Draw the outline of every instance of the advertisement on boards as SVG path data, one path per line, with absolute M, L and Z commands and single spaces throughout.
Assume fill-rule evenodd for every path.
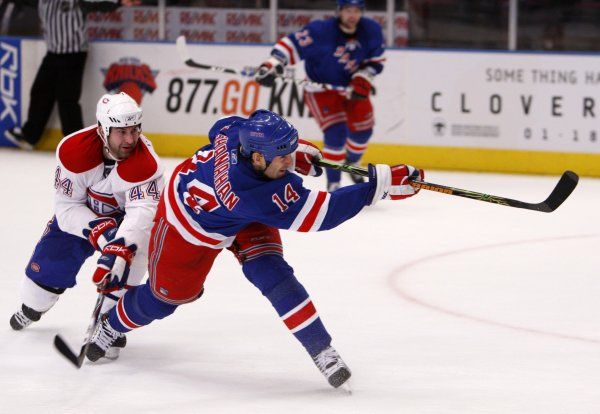
M 0 146 L 12 146 L 14 145 L 5 138 L 5 132 L 10 129 L 21 124 L 21 81 L 22 77 L 21 58 L 21 40 L 13 38 L 0 37 L 0 90 L 1 94 L 0 107 Z
M 375 123 L 372 146 L 380 144 L 428 148 L 454 148 L 595 154 L 600 154 L 598 118 L 600 114 L 600 57 L 589 55 L 564 55 L 454 52 L 404 50 L 388 50 L 384 72 L 373 81 L 377 92 L 372 98 L 375 109 Z M 184 66 L 173 43 L 92 42 L 84 77 L 84 88 L 81 100 L 86 124 L 94 124 L 95 102 L 105 91 L 125 90 L 141 102 L 145 112 L 143 129 L 147 134 L 161 134 L 165 139 L 176 142 L 184 137 L 205 137 L 212 124 L 221 117 L 232 115 L 247 116 L 257 109 L 264 108 L 278 112 L 289 119 L 298 129 L 303 138 L 322 142 L 322 134 L 304 102 L 303 90 L 295 84 L 278 82 L 273 89 L 262 87 L 249 78 Z M 189 53 L 199 62 L 238 69 L 258 65 L 269 56 L 270 46 L 189 44 Z M 19 85 L 15 45 L 6 43 L 3 49 L 3 102 L 11 102 L 2 120 L 14 122 L 10 110 L 20 103 L 14 101 Z M 288 69 L 288 75 L 303 79 L 304 73 L 301 64 Z M 23 76 L 22 85 L 29 90 L 35 73 Z M 27 46 L 37 50 L 42 42 L 28 41 Z M 59 129 L 58 119 L 52 118 L 50 128 Z M 38 53 L 39 62 L 30 62 L 29 67 L 37 67 L 43 54 Z
M 422 145 L 511 149 L 584 153 L 600 153 L 600 63 L 600 57 L 589 55 L 512 54 L 504 53 L 468 53 L 411 51 L 407 57 L 407 78 L 398 86 L 404 89 L 409 99 L 407 127 L 404 136 L 418 138 Z
M 181 7 L 165 7 L 165 39 L 174 40 L 182 33 L 190 42 L 249 43 L 270 43 L 271 23 L 269 9 L 236 9 Z M 159 13 L 157 7 L 136 7 L 134 8 L 122 8 L 110 13 L 95 12 L 88 15 L 88 34 L 91 40 L 133 40 L 156 41 L 161 40 L 159 36 Z M 297 9 L 293 10 L 279 9 L 277 13 L 277 39 L 298 30 L 313 20 L 330 18 L 335 16 L 334 8 L 327 10 L 307 10 Z M 404 12 L 396 12 L 393 21 L 393 47 L 406 47 L 408 38 L 408 14 Z M 386 12 L 367 11 L 366 16 L 376 20 L 386 33 L 387 27 Z

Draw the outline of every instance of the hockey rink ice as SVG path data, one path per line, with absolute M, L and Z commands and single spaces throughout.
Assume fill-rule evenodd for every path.
M 582 178 L 573 195 L 556 211 L 549 214 L 499 206 L 425 191 L 407 201 L 383 201 L 332 231 L 306 234 L 283 232 L 285 256 L 310 294 L 337 350 L 352 370 L 351 393 L 331 388 L 258 290 L 245 279 L 232 253 L 221 252 L 206 283 L 206 292 L 199 301 L 180 307 L 172 316 L 128 335 L 128 344 L 117 361 L 92 364 L 87 361 L 79 371 L 53 349 L 52 340 L 58 332 L 77 350 L 80 346 L 97 295 L 90 279 L 96 261 L 89 260 L 78 277 L 78 285 L 64 294 L 52 310 L 22 332 L 13 332 L 7 321 L 20 304 L 19 289 L 26 263 L 52 212 L 55 159 L 52 153 L 26 153 L 2 148 L 0 152 L 1 205 L 0 270 L 3 281 L 0 293 L 0 413 L 430 413 L 448 414 L 485 413 L 509 414 L 600 413 L 600 179 Z M 543 201 L 560 177 L 426 171 L 427 181 L 533 202 Z M 305 180 L 310 188 L 324 187 L 324 178 Z M 168 175 L 180 159 L 164 159 Z

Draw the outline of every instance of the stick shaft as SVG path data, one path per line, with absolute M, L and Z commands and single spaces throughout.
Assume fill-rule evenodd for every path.
M 551 193 L 545 201 L 538 203 L 529 203 L 518 200 L 467 190 L 419 180 L 411 180 L 410 185 L 418 189 L 427 190 L 449 195 L 457 196 L 500 205 L 544 212 L 552 212 L 562 204 L 575 188 L 578 182 L 578 175 L 571 171 L 564 172 L 559 181 Z M 318 160 L 317 165 L 327 168 L 335 169 L 364 176 L 368 176 L 368 169 L 345 164 L 339 164 L 324 160 Z
M 245 77 L 252 77 L 256 71 L 257 68 L 250 68 L 250 70 L 239 70 L 232 68 L 225 67 L 201 63 L 194 60 L 190 55 L 187 46 L 185 36 L 181 35 L 176 39 L 176 46 L 181 58 L 186 65 L 194 68 L 219 72 Z M 300 86 L 310 86 L 327 90 L 334 90 L 343 93 L 348 93 L 347 88 L 326 83 L 315 82 L 307 79 L 300 79 L 282 75 L 278 75 L 279 78 L 287 82 L 292 82 Z
M 99 293 L 94 308 L 86 333 L 83 343 L 79 352 L 79 354 L 75 354 L 75 353 L 59 334 L 55 335 L 54 341 L 54 345 L 58 352 L 60 353 L 78 368 L 82 366 L 90 342 L 89 341 L 97 325 L 100 318 L 100 313 L 105 297 L 104 293 Z

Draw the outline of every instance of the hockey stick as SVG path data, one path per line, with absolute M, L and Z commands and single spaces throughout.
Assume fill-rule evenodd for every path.
M 176 46 L 181 59 L 187 66 L 212 71 L 246 77 L 253 77 L 256 72 L 257 68 L 253 67 L 247 67 L 241 71 L 231 68 L 219 66 L 200 63 L 191 58 L 188 50 L 185 36 L 181 35 L 176 38 Z M 278 77 L 284 81 L 288 82 L 292 82 L 299 86 L 310 86 L 327 90 L 334 90 L 343 93 L 349 93 L 347 88 L 330 84 L 311 81 L 307 79 L 299 79 L 287 76 L 279 75 Z
M 458 196 L 491 203 L 506 206 L 549 213 L 557 209 L 569 196 L 573 191 L 577 185 L 579 178 L 577 174 L 571 171 L 565 171 L 556 185 L 548 197 L 543 202 L 537 203 L 529 203 L 508 198 L 471 191 L 413 179 L 410 183 L 414 188 L 432 191 L 450 195 Z M 345 164 L 339 164 L 323 160 L 318 160 L 317 165 L 363 176 L 368 176 L 368 169 Z
M 80 350 L 79 354 L 77 354 L 73 351 L 59 334 L 55 335 L 54 340 L 54 345 L 58 352 L 66 358 L 79 369 L 83 364 L 89 344 L 90 337 L 95 330 L 100 318 L 100 311 L 105 298 L 104 293 L 99 293 L 92 315 L 90 323 L 87 329 L 83 344 Z

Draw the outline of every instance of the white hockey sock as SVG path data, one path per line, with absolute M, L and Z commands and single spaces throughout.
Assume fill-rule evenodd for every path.
M 103 301 L 100 313 L 103 314 L 107 312 L 111 309 L 116 305 L 117 301 L 109 296 L 105 296 L 104 301 Z M 124 294 L 124 289 L 123 292 Z M 123 295 L 118 295 L 121 296 Z
M 51 308 L 59 299 L 59 295 L 48 291 L 35 284 L 29 277 L 25 276 L 21 286 L 21 297 L 24 304 L 29 307 L 39 312 L 45 312 Z

